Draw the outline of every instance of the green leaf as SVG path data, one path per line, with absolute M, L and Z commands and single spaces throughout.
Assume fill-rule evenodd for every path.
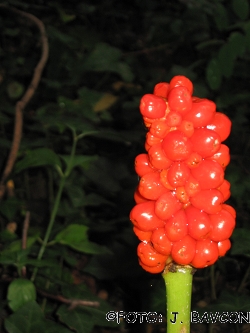
M 1 253 L 4 254 L 13 252 L 17 252 L 22 250 L 22 240 L 16 240 L 9 244 Z M 26 248 L 28 249 L 35 243 L 39 236 L 39 234 L 35 234 L 37 235 L 29 237 L 27 239 Z
M 84 203 L 85 192 L 84 191 L 81 186 L 75 185 L 69 184 L 71 185 L 66 186 L 65 188 L 70 199 L 72 203 L 72 204 L 75 208 L 80 207 L 82 207 Z
M 114 72 L 120 75 L 123 79 L 131 82 L 133 78 L 133 74 L 130 69 L 129 65 L 124 62 L 119 61 L 122 55 L 122 51 L 105 43 L 97 43 L 93 51 L 89 55 L 84 64 L 85 70 L 90 71 L 98 71 L 96 72 L 109 71 Z
M 45 165 L 58 166 L 61 168 L 61 162 L 59 156 L 50 149 L 46 148 L 38 148 L 27 152 L 23 159 L 16 163 L 15 169 L 15 173 L 18 173 L 28 168 L 32 167 L 45 166 Z
M 220 69 L 223 75 L 227 78 L 231 77 L 233 73 L 235 61 L 235 58 L 233 53 L 229 53 L 231 52 L 230 44 L 226 43 L 220 49 L 218 53 L 218 60 Z
M 70 311 L 69 312 L 68 306 L 64 305 L 61 305 L 57 312 L 58 317 L 59 315 L 59 320 L 65 324 L 71 329 L 72 329 L 78 333 L 82 333 L 84 327 L 84 333 L 91 333 L 93 329 L 94 325 L 94 318 L 88 313 L 82 309 L 80 308 L 74 309 Z
M 0 213 L 4 216 L 10 221 L 13 220 L 14 216 L 15 216 L 18 209 L 20 208 L 21 204 L 20 200 L 19 199 L 14 197 L 11 197 L 1 202 L 0 209 Z
M 206 77 L 208 82 L 211 89 L 215 90 L 219 89 L 220 86 L 222 81 L 222 76 L 219 63 L 217 59 L 216 58 L 212 58 L 208 64 L 206 71 Z
M 242 20 L 246 20 L 248 18 L 249 14 L 249 1 L 247 0 L 232 0 L 232 7 L 236 15 Z
M 228 12 L 226 8 L 221 4 L 217 2 L 216 3 L 213 17 L 217 26 L 218 30 L 221 31 L 227 28 L 229 24 Z
M 98 156 L 97 155 L 89 156 L 79 155 L 75 155 L 71 161 L 71 157 L 68 155 L 60 155 L 60 156 L 64 161 L 65 162 L 67 167 L 69 166 L 70 160 L 71 162 L 71 167 L 69 173 L 71 173 L 71 170 L 76 167 L 80 167 L 85 170 L 87 170 L 90 166 L 92 162 L 98 160 Z
M 7 297 L 9 303 L 9 307 L 15 312 L 16 311 L 26 303 L 30 301 L 35 301 L 36 297 L 36 290 L 34 284 L 29 280 L 28 280 L 20 278 L 19 279 L 13 280 L 9 286 L 8 288 Z
M 80 252 L 88 253 L 91 254 L 110 253 L 110 251 L 105 247 L 89 241 L 88 238 L 87 231 L 88 233 L 88 227 L 83 225 L 71 224 L 63 230 L 58 234 L 56 235 L 55 240 L 57 242 L 64 245 L 67 245 L 76 250 Z
M 232 244 L 231 253 L 233 255 L 243 255 L 250 256 L 250 249 L 249 245 L 250 243 L 250 231 L 249 229 L 241 228 L 236 228 L 233 233 L 233 234 L 231 238 L 233 242 Z
M 13 314 L 11 315 L 5 320 L 4 325 L 8 333 L 56 333 L 58 332 L 63 333 L 71 333 L 73 332 L 61 325 L 59 325 L 54 322 L 45 319 L 40 307 L 35 301 L 30 301 L 25 304 Z

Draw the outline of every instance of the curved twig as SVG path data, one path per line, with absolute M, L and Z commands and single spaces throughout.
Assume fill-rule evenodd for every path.
M 37 65 L 34 71 L 33 77 L 29 86 L 20 101 L 17 102 L 15 108 L 15 124 L 13 137 L 11 149 L 7 160 L 6 165 L 1 178 L 0 185 L 0 201 L 5 193 L 5 182 L 10 174 L 13 168 L 16 159 L 20 144 L 22 135 L 23 119 L 23 111 L 25 107 L 28 103 L 34 94 L 40 81 L 41 75 L 46 63 L 48 58 L 49 50 L 48 41 L 45 28 L 43 22 L 35 16 L 29 13 L 1 4 L 0 3 L 0 7 L 7 9 L 32 21 L 38 28 L 40 32 L 42 45 L 42 52 L 40 60 Z

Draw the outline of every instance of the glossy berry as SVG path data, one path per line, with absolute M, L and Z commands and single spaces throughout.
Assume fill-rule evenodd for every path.
M 165 228 L 166 234 L 169 240 L 173 242 L 179 241 L 180 240 L 187 235 L 188 231 L 187 220 L 186 214 L 182 208 L 181 210 L 177 211 L 171 218 L 166 221 Z
M 201 268 L 209 266 L 215 263 L 215 262 L 218 258 L 219 254 L 217 243 L 209 239 L 204 239 L 196 242 L 195 254 L 193 259 L 190 264 L 196 268 Z
M 168 94 L 168 102 L 170 110 L 174 112 L 178 112 L 182 115 L 184 115 L 191 109 L 192 105 L 192 98 L 188 88 L 187 88 L 183 86 L 177 86 L 170 90 Z
M 208 125 L 212 120 L 216 111 L 216 107 L 215 103 L 207 99 L 197 99 L 193 101 L 191 110 L 184 116 L 184 119 L 189 121 L 193 123 L 194 128 L 203 127 Z
M 207 126 L 207 128 L 214 131 L 218 134 L 219 134 L 221 142 L 227 139 L 230 133 L 231 129 L 231 121 L 225 114 L 218 112 L 216 112 L 211 122 Z
M 179 112 L 175 112 L 171 111 L 167 114 L 166 118 L 166 122 L 169 127 L 179 126 L 180 125 L 182 121 L 182 117 L 180 113 Z
M 167 256 L 170 254 L 172 246 L 172 243 L 168 238 L 165 232 L 165 229 L 163 228 L 159 228 L 157 229 L 156 229 L 152 232 L 151 241 L 152 244 L 154 249 L 159 253 Z
M 160 138 L 154 135 L 150 132 L 149 131 L 146 135 L 146 144 L 149 146 L 153 146 L 153 145 L 161 143 L 163 139 Z
M 230 156 L 229 149 L 225 144 L 221 144 L 219 150 L 213 155 L 209 157 L 206 158 L 208 159 L 215 160 L 217 162 L 221 165 L 224 170 L 229 163 L 230 161 Z
M 201 210 L 191 205 L 185 209 L 186 217 L 187 217 L 188 233 L 190 236 L 197 240 L 203 239 L 208 237 L 211 230 L 211 222 L 208 214 Z
M 148 154 L 149 160 L 152 166 L 157 169 L 165 169 L 169 168 L 173 161 L 168 158 L 165 153 L 163 149 L 162 144 L 157 144 L 153 146 L 148 150 Z
M 184 160 L 188 158 L 192 151 L 192 144 L 189 138 L 186 137 L 181 131 L 177 130 L 168 133 L 162 143 L 162 147 L 167 157 L 168 158 L 173 161 L 180 161 Z
M 170 128 L 167 124 L 166 120 L 157 120 L 151 124 L 150 129 L 150 133 L 156 137 L 163 139 L 170 130 Z
M 215 214 L 218 212 L 222 209 L 222 204 L 224 200 L 224 198 L 222 194 L 219 190 L 215 189 L 208 189 L 206 190 L 202 190 L 194 196 L 190 197 L 190 201 L 193 206 L 199 209 L 204 211 L 209 214 Z
M 139 240 L 148 242 L 149 241 L 150 241 L 152 235 L 152 231 L 143 231 L 138 228 L 134 226 L 133 229 L 133 230 L 135 234 L 138 238 Z
M 157 170 L 156 172 L 153 172 L 145 174 L 140 180 L 138 188 L 139 193 L 145 198 L 150 200 L 154 200 L 158 199 L 160 195 L 168 191 L 162 184 L 160 178 L 160 174 Z
M 148 154 L 139 154 L 135 159 L 135 164 L 134 164 L 137 175 L 141 177 L 148 173 L 152 172 L 155 170 L 151 165 L 149 161 L 149 159 Z
M 229 239 L 226 239 L 217 243 L 218 247 L 219 257 L 224 256 L 226 253 L 231 247 L 231 243 Z
M 164 270 L 165 266 L 165 262 L 160 263 L 155 266 L 150 266 L 144 265 L 140 259 L 139 257 L 139 263 L 142 268 L 146 271 L 153 274 L 161 273 Z
M 138 245 L 137 249 L 137 253 L 140 260 L 144 265 L 151 266 L 160 266 L 167 261 L 167 256 L 161 254 L 156 251 L 149 242 L 142 242 Z
M 156 96 L 152 94 L 147 94 L 142 97 L 142 98 L 140 102 L 140 111 L 142 115 L 143 116 L 152 119 L 162 118 L 165 114 L 166 110 L 166 103 L 163 98 Z
M 169 83 L 165 82 L 161 82 L 157 84 L 156 84 L 154 88 L 154 95 L 159 96 L 164 98 L 168 98 L 167 97 L 169 90 Z
M 196 246 L 196 242 L 191 236 L 187 235 L 185 237 L 178 241 L 174 243 L 173 244 L 172 248 L 171 255 L 173 259 L 177 264 L 184 265 L 190 264 L 190 263 L 193 259 L 195 255 Z
M 138 228 L 143 231 L 151 231 L 155 229 L 155 228 L 164 227 L 165 224 L 163 220 L 156 216 L 155 211 L 155 206 L 154 201 L 148 201 L 136 205 L 131 211 L 130 214 L 130 219 L 134 226 Z
M 217 242 L 222 241 L 229 238 L 231 235 L 235 226 L 235 220 L 231 214 L 227 211 L 227 210 L 223 209 L 221 211 L 215 214 L 210 215 L 211 225 L 212 228 L 210 234 L 210 239 Z
M 134 199 L 136 204 L 137 204 L 149 201 L 149 200 L 145 198 L 139 193 L 138 188 L 139 187 L 137 187 L 134 193 Z
M 214 155 L 220 148 L 221 140 L 219 134 L 218 134 L 212 130 L 205 128 L 198 128 L 194 130 L 194 133 L 190 139 L 193 145 L 193 150 L 199 154 L 204 158 Z
M 176 87 L 182 86 L 187 88 L 191 96 L 193 93 L 193 83 L 186 77 L 182 75 L 177 75 L 172 78 L 169 84 L 169 90 L 170 90 Z
M 174 162 L 170 167 L 168 171 L 168 180 L 170 185 L 174 187 L 177 187 L 184 186 L 189 177 L 190 173 L 190 170 L 186 164 L 182 162 Z
M 215 161 L 211 160 L 202 160 L 197 167 L 192 169 L 191 172 L 192 176 L 199 182 L 201 189 L 205 189 L 216 188 L 220 186 L 223 183 L 224 179 L 224 171 L 220 164 Z
M 175 194 L 169 191 L 163 194 L 156 200 L 155 205 L 155 214 L 162 220 L 166 220 L 168 219 L 178 211 L 182 206 L 181 202 L 176 198 Z

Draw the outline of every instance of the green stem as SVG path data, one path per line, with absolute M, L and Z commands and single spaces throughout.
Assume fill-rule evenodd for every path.
M 78 138 L 75 134 L 75 132 L 73 132 L 73 142 L 71 152 L 70 159 L 65 172 L 61 178 L 58 190 L 53 207 L 50 218 L 49 222 L 45 235 L 44 239 L 38 254 L 37 259 L 39 262 L 42 258 L 49 240 L 50 236 L 55 220 L 59 206 L 65 182 L 71 171 L 73 159 L 75 155 Z M 31 280 L 33 283 L 37 275 L 38 269 L 39 268 L 35 268 L 32 275 Z
M 190 265 L 185 265 L 169 264 L 162 275 L 165 281 L 167 298 L 167 333 L 189 333 L 190 331 L 191 303 L 192 285 L 193 269 Z

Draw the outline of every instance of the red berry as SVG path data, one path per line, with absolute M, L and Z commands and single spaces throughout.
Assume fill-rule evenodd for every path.
M 168 171 L 168 180 L 170 185 L 174 187 L 184 186 L 189 177 L 190 173 L 190 170 L 186 164 L 182 162 L 174 162 L 170 167 Z
M 181 131 L 177 130 L 168 133 L 162 143 L 162 146 L 164 151 L 169 159 L 173 161 L 179 161 L 187 159 L 190 154 L 191 154 L 192 150 L 192 144 L 189 138 L 186 137 Z
M 189 197 L 184 186 L 180 186 L 182 187 L 177 187 L 176 190 L 176 196 L 179 201 L 184 204 L 188 204 L 189 202 Z
M 184 116 L 184 119 L 193 123 L 194 128 L 207 126 L 212 120 L 216 111 L 216 107 L 215 103 L 207 99 L 198 99 L 194 100 L 192 106 L 191 110 Z
M 201 187 L 198 181 L 191 175 L 190 176 L 186 183 L 184 187 L 188 196 L 190 197 L 194 196 L 200 192 L 201 191 Z
M 177 130 L 181 131 L 185 136 L 189 138 L 190 137 L 193 135 L 194 131 L 194 127 L 192 122 L 186 120 L 182 120 L 182 122 L 177 126 Z
M 218 152 L 219 151 L 221 142 L 219 134 L 209 129 L 205 128 L 198 128 L 194 130 L 194 133 L 190 139 L 193 145 L 193 150 L 195 151 L 199 154 L 204 158 L 211 156 Z
M 170 90 L 176 87 L 182 86 L 186 87 L 191 95 L 193 94 L 193 83 L 186 77 L 181 75 L 177 75 L 172 78 L 169 84 L 169 90 Z
M 176 188 L 172 186 L 171 186 L 168 180 L 168 175 L 169 169 L 164 169 L 160 172 L 160 176 L 161 182 L 166 188 L 170 190 L 174 190 Z
M 166 118 L 166 122 L 169 127 L 179 126 L 180 125 L 182 121 L 182 117 L 180 113 L 179 112 L 175 112 L 171 111 L 167 114 Z
M 171 255 L 173 259 L 177 264 L 184 265 L 190 264 L 193 259 L 195 254 L 196 242 L 193 238 L 188 235 L 185 236 L 185 237 L 178 241 L 173 244 L 172 248 Z
M 134 206 L 130 213 L 130 219 L 134 226 L 138 228 L 143 231 L 151 231 L 155 229 L 155 228 L 164 227 L 165 224 L 164 221 L 157 217 L 154 210 L 155 210 L 155 202 L 153 201 L 148 201 L 135 205 L 137 206 Z
M 151 165 L 149 161 L 149 159 L 148 154 L 139 154 L 135 159 L 135 170 L 138 176 L 142 177 L 143 176 L 148 173 L 152 172 L 155 170 Z
M 146 271 L 153 274 L 161 273 L 164 269 L 165 267 L 165 263 L 158 264 L 157 266 L 152 266 L 154 267 L 150 266 L 144 265 L 140 259 L 139 258 L 139 263 L 142 268 Z
M 152 232 L 151 241 L 154 248 L 158 253 L 165 255 L 169 255 L 171 251 L 172 243 L 168 238 L 165 232 L 165 229 L 163 228 L 160 228 L 156 229 Z
M 211 230 L 210 221 L 209 215 L 203 211 L 191 205 L 185 209 L 186 216 L 187 218 L 188 230 L 188 234 L 192 237 L 197 240 L 208 237 L 210 230 Z
M 207 128 L 216 132 L 220 136 L 221 142 L 227 139 L 230 133 L 232 124 L 230 119 L 224 114 L 219 112 L 216 112 L 212 120 L 207 126 Z
M 183 86 L 177 86 L 170 90 L 168 94 L 168 102 L 170 110 L 171 111 L 176 111 L 180 113 L 182 115 L 184 115 L 191 109 L 192 105 L 192 98 L 188 88 L 187 88 Z
M 152 94 L 145 94 L 142 98 L 140 102 L 140 111 L 143 116 L 152 119 L 156 119 L 164 117 L 166 110 L 166 103 L 164 99 L 160 97 L 156 96 Z
M 219 186 L 218 190 L 223 194 L 224 200 L 225 201 L 226 201 L 230 198 L 231 194 L 230 189 L 230 183 L 226 180 L 224 180 L 222 184 Z
M 218 242 L 217 246 L 218 244 L 219 257 L 224 256 L 226 253 L 231 247 L 231 243 L 229 239 L 225 239 L 225 240 Z
M 144 241 L 150 241 L 152 235 L 152 231 L 143 231 L 134 226 L 133 229 L 133 230 L 135 234 L 138 238 L 139 240 Z
M 163 139 L 170 130 L 170 128 L 165 121 L 156 120 L 156 121 L 151 124 L 150 129 L 150 133 L 156 137 Z
M 176 197 L 174 193 L 170 192 L 167 192 L 163 194 L 156 200 L 155 205 L 155 212 L 158 217 L 162 220 L 166 220 L 170 218 L 173 215 L 180 209 L 181 209 L 182 205 L 178 199 Z
M 149 146 L 153 146 L 153 145 L 161 143 L 163 139 L 160 138 L 155 136 L 150 132 L 147 132 L 146 137 L 146 144 Z
M 152 267 L 156 266 L 160 266 L 166 262 L 167 258 L 168 257 L 159 253 L 154 249 L 150 243 L 146 242 L 142 242 L 138 245 L 137 250 L 137 254 L 141 262 L 145 265 Z
M 222 241 L 229 238 L 231 235 L 235 226 L 235 220 L 231 214 L 227 211 L 227 210 L 223 209 L 221 211 L 215 214 L 210 215 L 211 225 L 212 228 L 210 234 L 210 239 L 217 242 Z
M 192 169 L 191 172 L 192 176 L 196 179 L 197 179 L 200 185 L 201 189 L 205 189 L 216 188 L 220 186 L 223 183 L 224 179 L 224 171 L 222 167 L 216 161 L 210 160 L 202 160 L 197 167 Z
M 165 98 L 167 98 L 167 96 L 169 89 L 169 83 L 165 82 L 161 82 L 157 84 L 156 84 L 154 88 L 154 95 Z
M 222 204 L 224 200 L 222 193 L 219 190 L 215 189 L 205 189 L 207 190 L 202 190 L 197 194 L 191 197 L 190 196 L 190 201 L 193 206 L 199 209 L 204 211 L 209 214 L 214 214 L 218 212 L 222 209 Z
M 206 158 L 209 159 L 217 161 L 224 169 L 229 164 L 230 160 L 229 148 L 224 144 L 221 144 L 220 149 L 213 155 L 209 157 Z
M 195 168 L 199 165 L 202 160 L 201 154 L 200 156 L 197 152 L 192 152 L 189 156 L 184 162 L 186 163 L 189 168 Z
M 223 204 L 222 207 L 222 208 L 226 210 L 235 218 L 236 218 L 236 213 L 235 209 L 231 206 L 227 204 Z
M 162 184 L 160 178 L 160 174 L 157 170 L 156 172 L 153 172 L 145 174 L 140 180 L 138 188 L 139 193 L 145 198 L 150 200 L 154 200 L 158 199 L 160 195 L 168 191 Z
M 190 264 L 196 268 L 203 268 L 211 265 L 215 263 L 215 262 L 218 258 L 219 254 L 217 243 L 214 242 L 209 239 L 204 239 L 196 242 L 195 256 Z
M 179 241 L 181 239 L 186 236 L 188 232 L 187 219 L 187 218 L 183 209 L 181 209 L 175 213 L 171 218 L 166 221 L 165 228 L 166 234 L 169 240 L 173 242 Z
M 138 188 L 139 187 L 137 187 L 134 193 L 134 199 L 136 203 L 137 204 L 141 203 L 146 202 L 149 200 L 145 198 L 139 193 Z
M 149 160 L 152 166 L 157 169 L 166 169 L 174 162 L 168 158 L 165 153 L 162 147 L 162 144 L 157 144 L 153 146 L 148 150 L 148 152 Z

